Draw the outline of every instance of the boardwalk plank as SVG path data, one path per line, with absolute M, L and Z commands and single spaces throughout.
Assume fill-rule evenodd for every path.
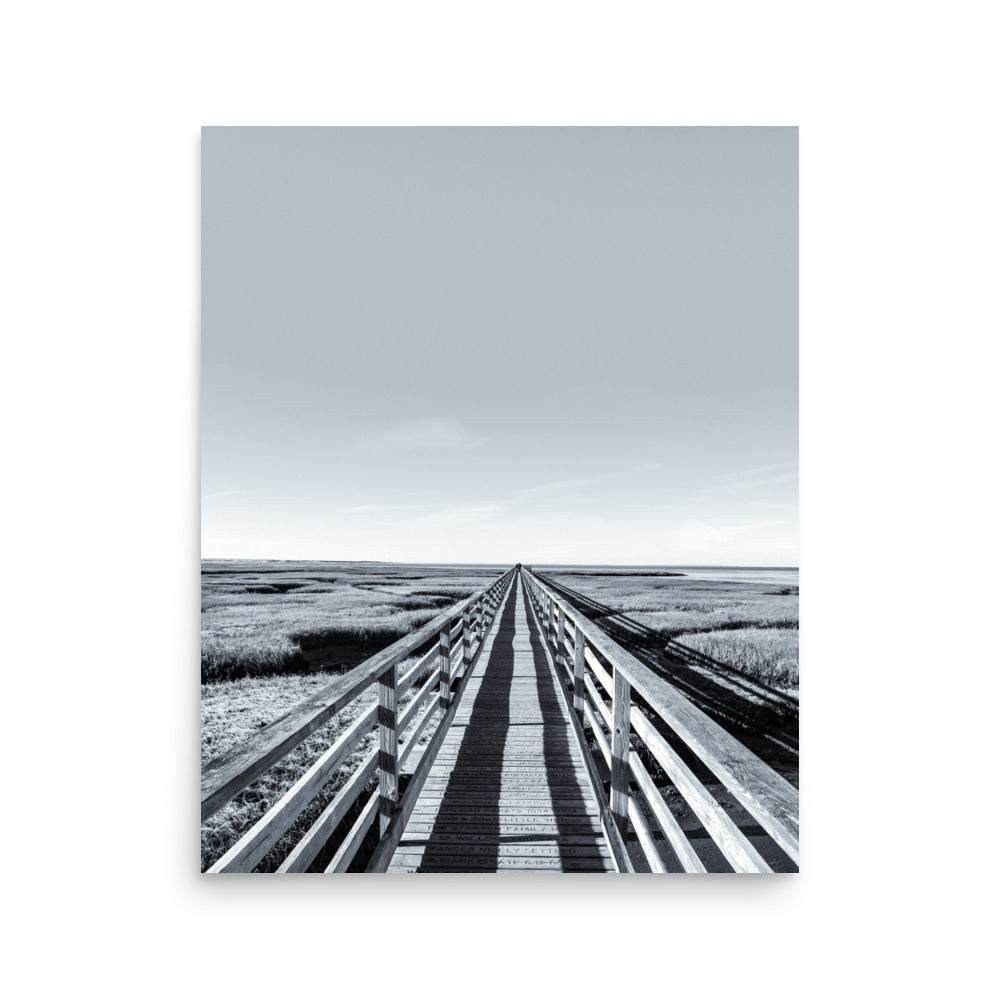
M 557 680 L 543 650 L 541 637 L 527 613 L 522 585 L 518 581 L 498 614 L 491 648 L 473 670 L 449 730 L 418 797 L 389 867 L 389 872 L 462 871 L 614 871 L 614 865 L 601 824 L 600 810 L 590 782 L 588 770 L 564 703 L 556 688 Z

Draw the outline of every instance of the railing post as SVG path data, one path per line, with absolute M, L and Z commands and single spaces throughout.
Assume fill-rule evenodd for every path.
M 623 836 L 626 834 L 628 821 L 628 798 L 630 731 L 631 685 L 619 669 L 615 666 L 612 711 L 613 730 L 612 735 L 611 797 L 610 805 L 616 825 Z
M 471 615 L 468 606 L 463 612 L 463 628 L 462 632 L 463 654 L 462 660 L 463 666 L 463 675 L 468 670 L 471 663 L 471 650 L 472 632 Z
M 575 631 L 574 658 L 574 708 L 582 718 L 584 711 L 584 699 L 585 689 L 584 676 L 585 668 L 586 640 L 581 629 L 577 627 Z
M 554 641 L 555 645 L 554 660 L 558 677 L 561 683 L 563 678 L 564 652 L 563 642 L 564 622 L 563 612 L 561 607 L 557 607 L 555 617 L 555 630 Z
M 439 633 L 438 656 L 440 676 L 439 697 L 439 704 L 442 715 L 446 712 L 450 698 L 450 657 L 451 653 L 450 626 L 447 622 Z
M 396 700 L 397 665 L 393 664 L 377 681 L 379 744 L 378 760 L 380 836 L 385 833 L 398 800 L 399 776 Z

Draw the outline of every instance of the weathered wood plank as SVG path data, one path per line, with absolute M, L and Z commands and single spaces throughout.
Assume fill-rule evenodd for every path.
M 654 755 L 730 863 L 738 871 L 756 872 L 770 871 L 763 859 L 704 786 L 658 734 L 637 706 L 632 706 L 632 725 Z M 588 698 L 588 708 L 592 703 L 602 715 L 605 724 L 610 730 L 612 723 L 611 716 L 606 704 L 591 680 L 588 676 L 585 682 Z M 606 757 L 609 769 L 612 765 L 611 750 L 592 713 L 589 717 L 599 746 Z M 666 759 L 670 760 L 670 767 L 663 766 Z M 657 743 L 655 747 L 650 744 L 651 739 Z
M 587 839 L 595 839 L 601 843 L 606 843 L 602 827 L 596 822 L 567 823 L 554 817 L 527 817 L 522 820 L 514 819 L 508 822 L 501 822 L 498 827 L 496 822 L 478 821 L 476 816 L 456 817 L 454 821 L 435 820 L 433 816 L 420 817 L 415 811 L 408 826 L 403 842 L 412 837 L 449 836 L 482 836 L 490 842 L 497 842 L 506 839 L 565 836 L 570 837 L 578 836 Z
M 602 859 L 610 860 L 610 855 L 605 844 L 590 843 L 578 844 L 535 842 L 524 844 L 496 843 L 477 843 L 434 838 L 428 842 L 417 843 L 408 841 L 399 845 L 396 857 L 411 857 L 423 854 L 432 854 L 438 857 L 463 857 L 487 858 L 522 857 L 563 859 L 570 857 Z
M 611 772 L 611 810 L 617 824 L 624 837 L 628 827 L 628 806 L 629 798 L 628 785 L 629 773 L 628 764 L 630 729 L 629 718 L 631 706 L 631 686 L 621 671 L 615 670 L 612 708 L 612 720 L 613 724 L 611 746 L 612 757 Z
M 556 671 L 551 648 L 545 650 L 545 668 L 535 666 L 531 641 L 515 638 L 513 648 L 494 646 L 498 633 L 519 637 L 529 633 L 525 616 L 527 597 L 520 589 L 487 643 L 488 656 L 479 662 L 456 704 L 459 708 L 411 812 L 388 870 L 447 870 L 509 868 L 505 854 L 523 855 L 532 871 L 537 865 L 530 852 L 540 836 L 573 834 L 584 839 L 573 845 L 595 853 L 598 871 L 614 865 L 591 783 L 591 765 L 569 723 L 572 716 Z M 407 853 L 416 839 L 434 853 L 419 864 L 406 864 L 416 859 Z M 471 835 L 477 850 L 445 849 L 446 844 L 461 844 Z M 531 843 L 512 851 L 511 837 L 532 837 Z M 561 869 L 564 859 L 551 850 L 551 862 Z M 544 684 L 538 679 L 539 668 L 548 672 Z
M 378 705 L 373 705 L 308 769 L 264 816 L 245 834 L 209 869 L 208 873 L 249 872 L 253 869 L 281 837 L 326 782 L 334 770 L 339 767 L 356 748 L 363 734 L 375 724 Z
M 410 701 L 398 718 L 397 728 L 400 735 L 404 732 L 422 705 L 433 692 L 437 685 L 438 681 L 436 670 L 425 681 L 422 687 Z
M 588 696 L 585 702 L 585 716 L 591 728 L 593 736 L 602 754 L 610 771 L 612 761 L 612 755 L 609 741 L 598 721 L 595 715 L 591 696 L 588 691 Z
M 666 804 L 648 772 L 635 751 L 630 753 L 630 767 L 633 776 L 662 832 L 676 855 L 685 872 L 694 873 L 705 873 L 706 869 L 690 842 Z
M 346 836 L 326 869 L 324 873 L 334 873 L 346 871 L 361 845 L 378 812 L 379 794 L 376 790 Z M 279 871 L 304 871 L 315 857 L 319 850 L 342 819 L 366 782 L 360 772 L 356 775 L 358 788 L 348 799 L 342 808 L 339 817 L 326 821 L 326 835 L 315 844 L 315 848 L 305 861 L 296 867 L 285 867 L 296 852 L 304 846 L 300 842 Z M 407 737 L 399 754 L 399 767 L 403 767 L 416 747 L 424 728 L 435 715 L 437 708 L 436 702 L 431 701 Z M 409 707 L 415 707 L 421 698 L 418 694 Z M 376 759 L 376 750 L 372 756 L 373 766 Z M 374 766 L 368 774 L 374 773 Z
M 598 858 L 555 858 L 501 857 L 497 858 L 466 856 L 461 858 L 461 870 L 490 872 L 499 871 L 518 871 L 541 870 L 555 872 L 577 871 L 606 872 L 613 870 Z M 454 872 L 458 867 L 455 860 L 424 859 L 422 854 L 401 854 L 394 861 L 392 871 L 427 872 Z
M 372 795 L 362 812 L 358 817 L 327 867 L 324 869 L 324 873 L 341 873 L 345 872 L 356 855 L 369 829 L 380 814 L 379 807 L 379 794 Z
M 552 639 L 555 670 L 557 674 L 561 676 L 563 669 L 564 656 L 563 643 L 563 629 L 564 613 L 562 609 L 557 607 L 554 622 L 554 633 Z
M 638 804 L 633 798 L 628 798 L 628 817 L 640 843 L 645 858 L 652 873 L 665 873 L 667 870 L 657 845 L 647 822 Z
M 592 805 L 579 806 L 580 795 L 558 796 L 540 796 L 533 798 L 526 794 L 511 793 L 507 795 L 477 797 L 446 795 L 443 789 L 440 795 L 431 793 L 436 790 L 431 790 L 426 796 L 422 795 L 420 803 L 414 807 L 414 812 L 424 811 L 443 816 L 451 814 L 469 814 L 476 812 L 501 819 L 505 817 L 533 814 L 566 817 L 578 816 L 591 817 L 596 814 Z
M 397 669 L 394 665 L 377 679 L 379 744 L 379 802 L 380 834 L 384 834 L 398 800 L 399 786 L 398 736 L 396 710 L 396 679 Z
M 462 620 L 462 670 L 463 674 L 467 670 L 471 663 L 471 648 L 472 642 L 471 619 L 469 609 L 467 608 L 463 611 Z
M 446 628 L 439 633 L 438 648 L 438 665 L 440 681 L 439 705 L 442 716 L 447 710 L 450 693 L 451 677 L 451 638 Z
M 583 683 L 585 670 L 586 638 L 579 629 L 574 629 L 575 638 L 574 647 L 574 674 L 573 678 L 574 698 L 574 708 L 579 716 L 583 715 L 584 695 Z
M 682 760 L 638 709 L 633 709 L 632 723 L 654 757 L 683 796 L 695 814 L 737 872 L 754 873 L 769 873 L 772 869 L 744 835 L 736 824 Z
M 278 873 L 305 872 L 377 772 L 378 751 L 376 747 L 349 779 L 287 856 L 278 869 Z M 372 798 L 377 802 L 377 791 Z

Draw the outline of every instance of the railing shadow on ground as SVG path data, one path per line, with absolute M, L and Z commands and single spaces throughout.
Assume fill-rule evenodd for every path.
M 609 607 L 536 571 L 536 575 L 569 603 L 590 618 L 600 618 L 600 627 L 653 671 L 676 686 L 700 709 L 753 752 L 794 784 L 798 784 L 798 754 L 799 732 L 798 703 L 796 699 L 741 674 L 732 667 L 691 650 Z
M 576 740 L 569 725 L 545 725 L 543 732 L 544 750 L 550 795 L 554 804 L 558 801 L 560 806 L 553 809 L 559 838 L 561 859 L 563 855 L 562 844 L 571 843 L 580 818 L 587 812 L 587 804 L 579 783 L 560 780 L 558 769 L 561 763 L 564 767 L 572 764 Z M 544 641 L 532 616 L 526 610 L 533 666 L 538 680 L 539 703 L 544 707 L 547 703 L 551 711 L 556 711 L 560 697 L 555 688 L 556 681 L 545 654 Z M 585 747 L 580 747 L 584 753 L 588 752 Z
M 455 856 L 449 848 L 449 835 L 463 824 L 477 834 L 476 868 L 498 868 L 504 844 L 529 845 L 534 842 L 555 842 L 561 864 L 571 864 L 577 870 L 588 865 L 577 841 L 598 840 L 602 836 L 599 830 L 581 836 L 582 827 L 592 825 L 583 818 L 591 811 L 579 781 L 573 776 L 574 752 L 580 752 L 568 725 L 561 725 L 560 698 L 546 658 L 542 636 L 526 612 L 532 674 L 517 673 L 515 644 L 519 586 L 511 589 L 499 620 L 497 632 L 479 690 L 466 696 L 475 698 L 457 758 L 432 829 L 422 841 L 425 850 L 418 871 L 441 871 L 443 866 L 455 867 Z M 519 790 L 528 805 L 551 805 L 555 831 L 505 833 L 504 803 L 511 801 L 511 790 L 504 787 L 505 753 L 511 731 L 517 724 L 519 702 L 525 698 L 532 709 L 536 695 L 542 720 L 525 724 L 528 731 L 540 729 L 546 784 Z M 519 820 L 524 827 L 543 824 L 531 811 Z M 604 862 L 594 857 L 593 868 L 603 870 Z M 519 753 L 516 743 L 511 753 Z
M 437 846 L 447 842 L 441 836 L 453 833 L 455 827 L 468 822 L 474 811 L 476 833 L 484 837 L 477 852 L 482 865 L 498 862 L 501 827 L 500 805 L 503 777 L 503 747 L 511 722 L 509 702 L 514 676 L 514 622 L 516 607 L 516 588 L 512 587 L 503 606 L 487 669 L 474 703 L 457 758 L 431 831 L 427 836 L 419 871 L 440 871 L 443 866 L 454 865 L 454 854 Z M 477 805 L 470 809 L 469 788 L 475 789 Z M 495 756 L 490 753 L 498 743 L 501 749 Z

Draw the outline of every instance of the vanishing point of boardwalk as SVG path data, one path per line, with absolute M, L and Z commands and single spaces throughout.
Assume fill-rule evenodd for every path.
M 456 711 L 455 718 L 429 774 L 387 871 L 391 872 L 528 870 L 533 871 L 615 871 L 601 826 L 599 806 L 587 776 L 586 766 L 540 634 L 526 607 L 524 589 L 519 580 L 507 595 L 497 625 L 488 638 Z

